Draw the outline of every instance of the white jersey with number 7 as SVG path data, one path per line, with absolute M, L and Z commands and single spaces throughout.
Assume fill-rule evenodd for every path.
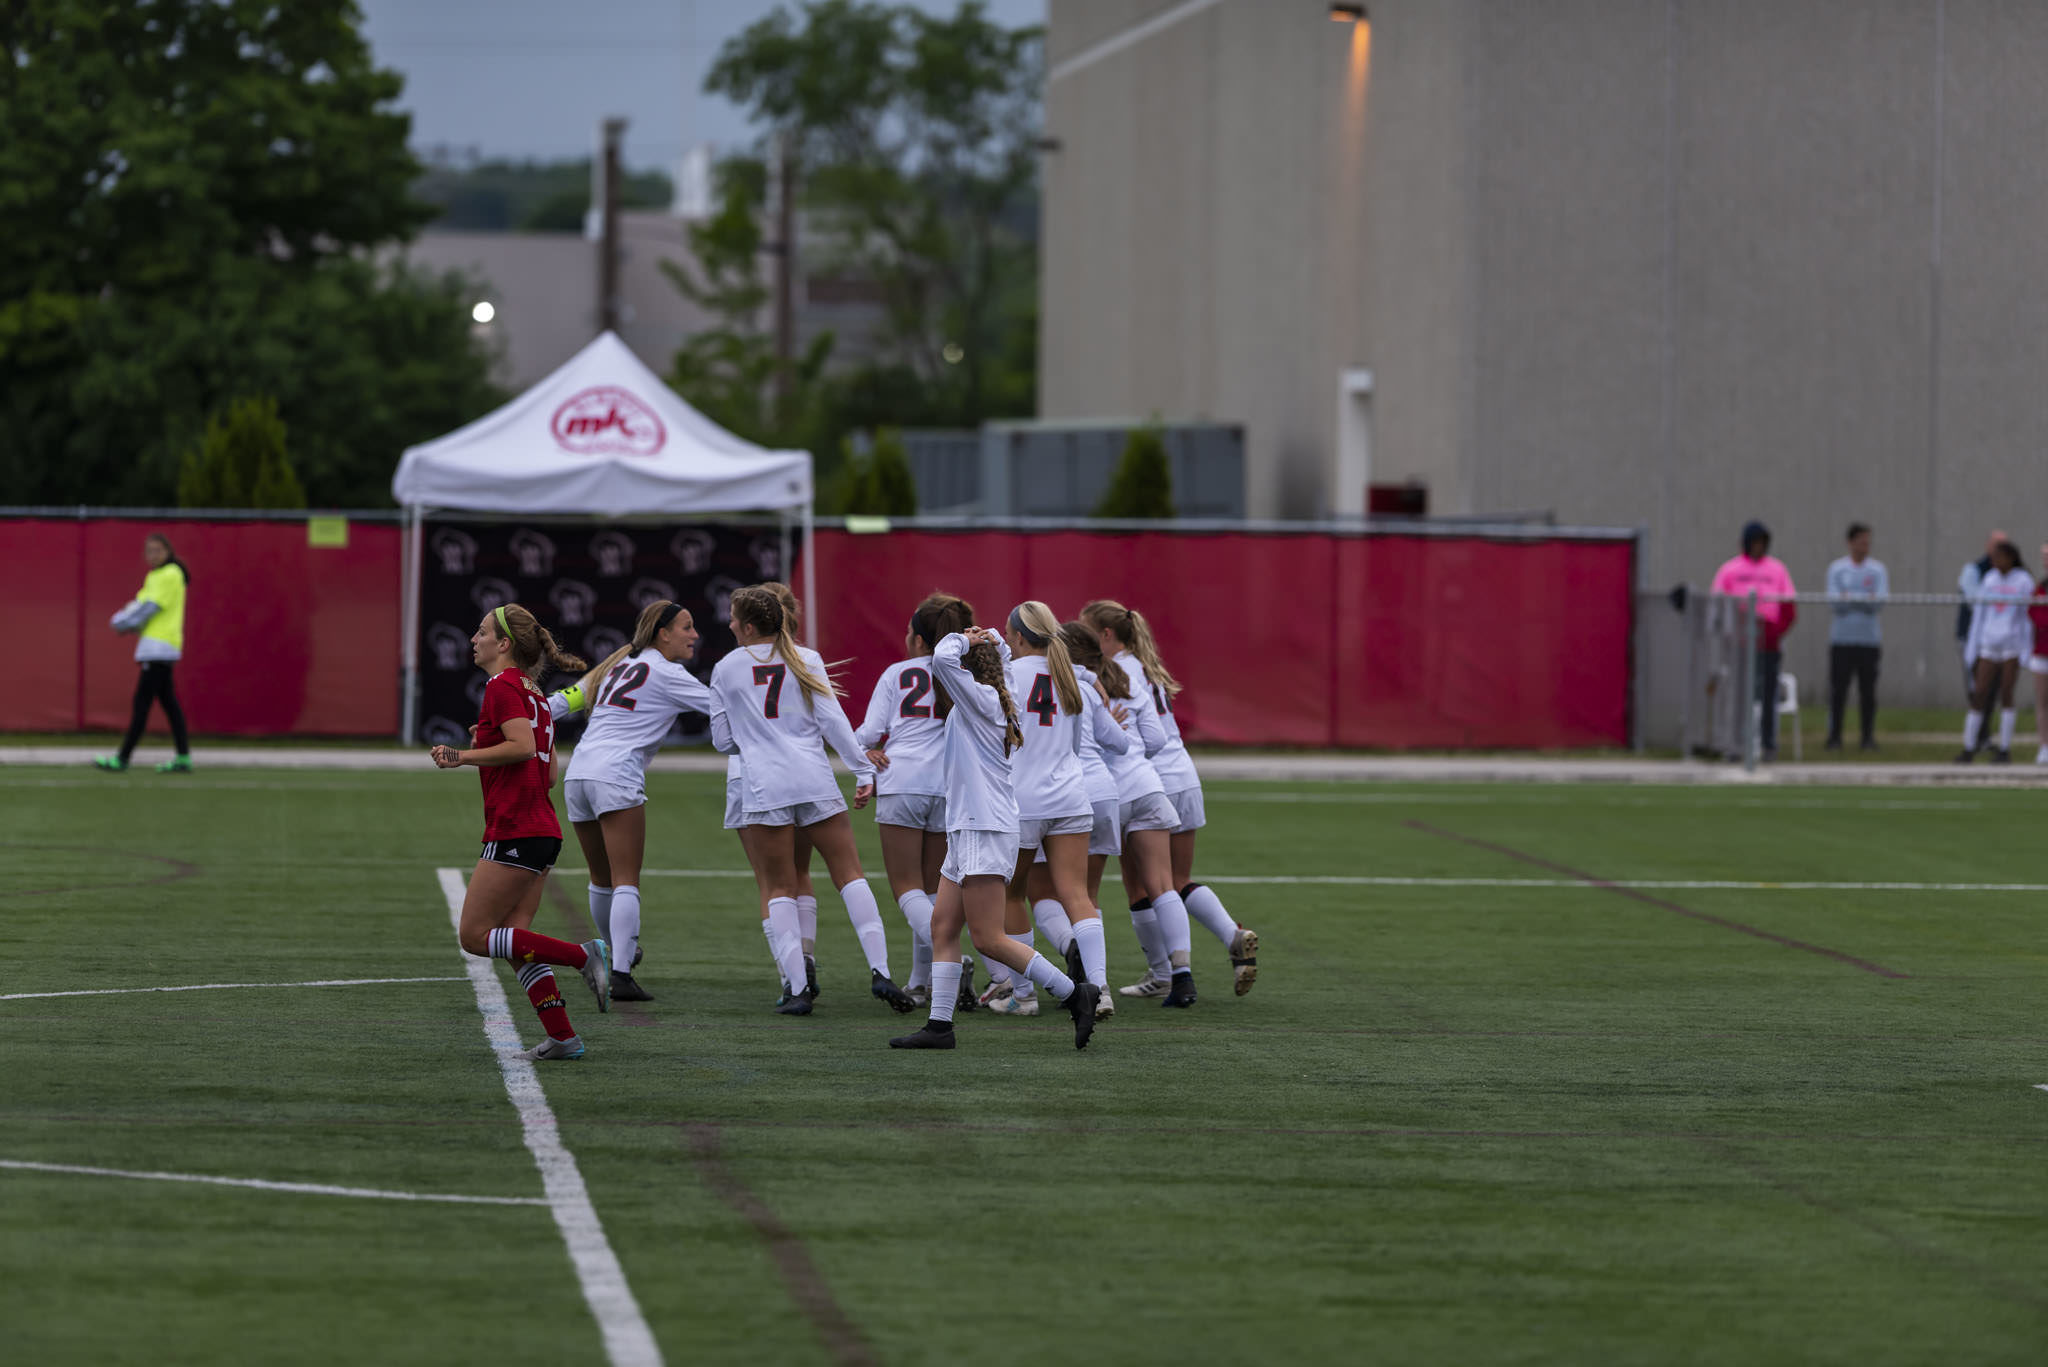
M 829 743 L 862 785 L 872 785 L 875 775 L 836 696 L 808 697 L 771 643 L 734 648 L 714 668 L 709 686 L 713 697 L 712 732 L 715 748 L 743 756 L 742 798 L 746 812 L 768 811 L 801 803 L 829 801 L 840 794 L 824 745 Z M 825 665 L 817 652 L 798 646 L 798 655 L 818 679 L 826 677 Z

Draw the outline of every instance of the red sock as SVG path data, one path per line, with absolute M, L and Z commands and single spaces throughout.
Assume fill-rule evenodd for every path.
M 502 928 L 489 932 L 489 957 L 506 959 L 517 965 L 536 963 L 556 964 L 581 969 L 588 956 L 580 946 L 526 930 Z
M 550 1038 L 559 1040 L 571 1038 L 575 1034 L 552 971 L 534 964 L 520 970 L 519 976 L 546 1032 Z

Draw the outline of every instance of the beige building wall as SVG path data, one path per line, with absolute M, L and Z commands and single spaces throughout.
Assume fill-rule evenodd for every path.
M 1353 511 L 1335 460 L 1339 371 L 1370 370 L 1374 480 L 1422 479 L 1440 514 L 1551 510 L 1560 521 L 1645 528 L 1644 584 L 1705 583 L 1749 517 L 1764 517 L 1801 586 L 1817 588 L 1851 518 L 1873 522 L 1897 591 L 1946 590 L 1994 523 L 2032 547 L 2048 537 L 2048 186 L 2035 170 L 2048 137 L 2048 5 L 2004 0 L 1374 0 L 1369 31 L 1330 23 L 1324 3 L 1224 0 L 1206 6 L 1050 0 L 1047 171 L 1041 405 L 1048 418 L 1160 412 L 1246 423 L 1252 514 L 1306 517 Z M 1951 612 L 1892 612 L 1887 689 L 1896 699 L 1952 700 Z M 1796 631 L 1788 666 L 1814 689 L 1824 677 L 1825 611 Z M 1184 17 L 1114 51 L 1117 36 L 1176 12 Z

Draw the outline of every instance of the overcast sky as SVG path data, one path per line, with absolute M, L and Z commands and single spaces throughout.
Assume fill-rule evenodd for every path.
M 443 143 L 455 149 L 479 148 L 486 157 L 576 158 L 590 155 L 600 118 L 621 114 L 630 120 L 624 149 L 629 166 L 671 169 L 686 145 L 704 141 L 728 148 L 753 136 L 739 112 L 723 100 L 700 93 L 704 77 L 722 43 L 787 0 L 376 0 L 358 0 L 377 61 L 406 75 L 403 105 L 413 116 L 413 146 L 423 152 Z M 988 0 L 989 15 L 1009 27 L 1044 23 L 1045 0 Z M 926 11 L 951 13 L 957 0 L 911 0 Z

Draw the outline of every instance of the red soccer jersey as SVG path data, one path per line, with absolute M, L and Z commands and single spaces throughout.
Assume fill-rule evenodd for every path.
M 522 837 L 561 837 L 561 830 L 551 801 L 552 716 L 545 698 L 520 670 L 511 667 L 488 680 L 477 723 L 476 748 L 485 749 L 504 741 L 503 723 L 522 718 L 531 723 L 536 750 L 532 759 L 520 763 L 479 767 L 486 819 L 485 842 Z

